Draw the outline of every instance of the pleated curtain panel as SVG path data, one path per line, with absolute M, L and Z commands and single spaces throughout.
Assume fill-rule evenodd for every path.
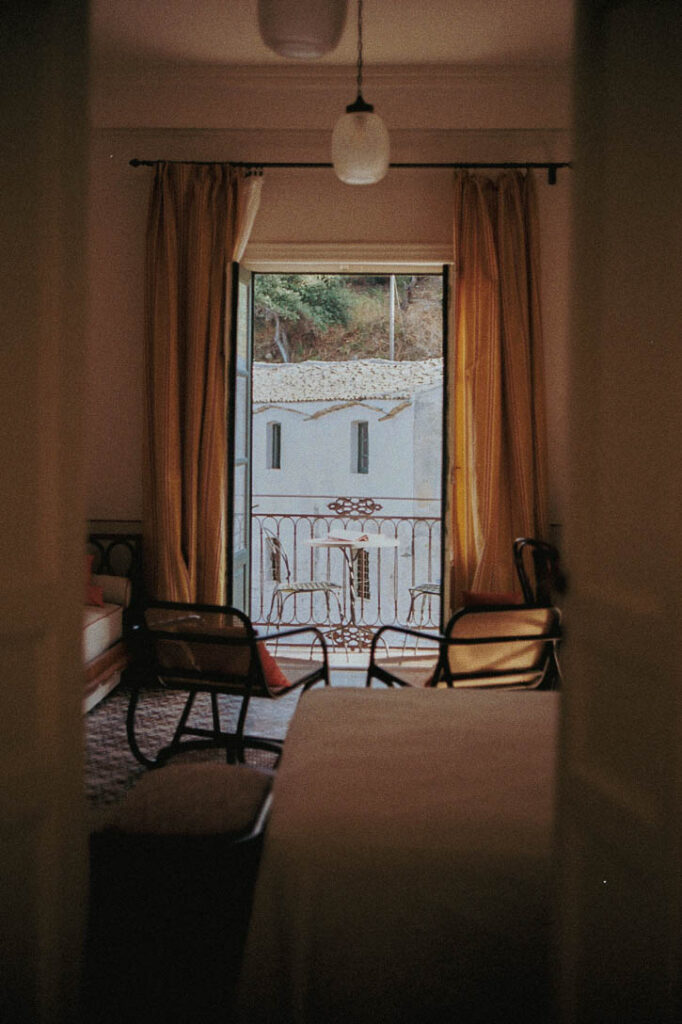
M 451 354 L 446 370 L 448 394 L 448 470 L 445 524 L 446 575 L 443 597 L 451 612 L 462 604 L 464 590 L 507 592 L 518 589 L 512 558 L 512 539 L 524 535 L 547 540 L 547 487 L 545 399 L 539 283 L 538 228 L 535 189 L 532 173 L 505 172 L 496 180 L 462 171 L 455 174 L 454 203 L 454 278 L 449 311 Z
M 144 521 L 143 528 L 149 594 L 158 599 L 224 603 L 226 594 L 227 434 L 230 304 L 229 272 L 232 261 L 241 259 L 258 209 L 263 178 L 227 164 L 161 163 L 156 166 L 148 214 L 145 280 L 145 379 L 146 401 Z

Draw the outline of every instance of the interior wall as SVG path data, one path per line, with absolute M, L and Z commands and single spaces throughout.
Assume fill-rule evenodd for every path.
M 142 472 L 144 253 L 149 176 L 134 172 L 126 163 L 127 146 L 119 147 L 97 138 L 91 146 L 88 239 L 89 294 L 88 299 L 85 407 L 87 470 L 87 514 L 89 519 L 140 520 L 142 505 Z
M 540 229 L 541 263 L 542 317 L 545 363 L 549 473 L 549 522 L 553 541 L 563 549 L 562 531 L 569 495 L 570 447 L 568 443 L 569 399 L 569 363 L 570 291 L 572 256 L 572 200 L 573 182 L 572 171 L 560 172 L 555 186 L 548 186 L 546 178 L 539 178 L 537 192 Z
M 179 76 L 167 67 L 154 76 L 138 69 L 127 76 L 94 82 L 91 115 L 93 121 L 89 205 L 89 293 L 87 378 L 88 516 L 95 520 L 138 520 L 142 515 L 143 317 L 144 236 L 152 168 L 130 168 L 129 159 L 219 159 L 278 161 L 328 161 L 331 127 L 348 100 L 346 75 L 338 69 L 309 70 L 235 69 L 220 76 L 213 68 Z M 338 260 L 338 269 L 350 269 L 363 261 L 428 264 L 430 269 L 451 258 L 451 176 L 448 170 L 391 170 L 382 182 L 366 188 L 343 186 L 330 170 L 277 169 L 266 169 L 261 204 L 245 259 L 261 266 L 271 260 Z M 568 86 L 565 76 L 555 70 L 519 74 L 402 72 L 384 68 L 366 88 L 391 129 L 392 159 L 403 162 L 561 160 L 570 159 Z M 566 340 L 570 172 L 561 172 L 554 187 L 538 172 L 538 192 L 541 217 L 551 465 L 551 519 L 560 523 L 565 486 L 563 433 L 565 413 L 564 369 Z

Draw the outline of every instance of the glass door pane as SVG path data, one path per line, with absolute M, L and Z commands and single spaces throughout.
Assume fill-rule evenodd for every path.
M 231 499 L 228 517 L 230 525 L 228 594 L 229 603 L 249 614 L 250 610 L 251 457 L 251 353 L 252 295 L 251 272 L 233 264 L 230 415 L 229 420 L 231 462 Z

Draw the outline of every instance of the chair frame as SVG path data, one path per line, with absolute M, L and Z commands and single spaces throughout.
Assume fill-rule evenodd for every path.
M 406 623 L 414 622 L 416 615 L 416 602 L 421 600 L 420 609 L 420 613 L 418 623 L 420 627 L 423 625 L 425 609 L 428 602 L 429 616 L 431 615 L 431 602 L 434 597 L 441 599 L 441 584 L 429 581 L 420 584 L 416 584 L 408 588 L 410 596 L 410 603 L 408 613 L 406 619 Z
M 131 751 L 138 761 L 148 767 L 159 765 L 178 753 L 191 749 L 210 747 L 225 747 L 228 762 L 244 762 L 246 747 L 266 750 L 280 755 L 283 741 L 243 734 L 251 698 L 277 699 L 300 687 L 306 690 L 318 682 L 330 685 L 327 645 L 322 632 L 314 626 L 292 627 L 272 633 L 257 634 L 246 614 L 232 606 L 164 601 L 147 602 L 146 610 L 154 609 L 195 613 L 214 613 L 234 616 L 244 627 L 244 634 L 240 636 L 152 629 L 144 622 L 134 632 L 137 670 L 130 680 L 131 690 L 126 722 L 127 736 Z M 153 688 L 158 688 L 158 682 L 167 690 L 187 691 L 188 695 L 170 743 L 159 750 L 153 760 L 141 750 L 136 737 L 135 720 L 141 692 L 153 680 Z M 247 674 L 235 678 L 234 674 L 181 667 L 169 668 L 156 662 L 154 637 L 180 642 L 208 644 L 229 647 L 249 647 L 250 656 Z M 311 646 L 320 641 L 322 663 L 285 688 L 275 690 L 268 686 L 257 650 L 257 645 L 312 633 Z M 241 698 L 236 729 L 232 733 L 221 728 L 218 695 L 227 695 Z M 212 729 L 194 727 L 186 724 L 199 693 L 210 693 Z
M 278 620 L 282 620 L 284 605 L 288 599 L 303 594 L 311 594 L 320 593 L 324 595 L 328 617 L 331 621 L 330 597 L 334 596 L 337 603 L 340 622 L 343 617 L 340 599 L 337 591 L 341 591 L 341 584 L 334 583 L 322 580 L 314 580 L 292 581 L 292 575 L 289 560 L 280 537 L 268 529 L 263 528 L 265 539 L 271 553 L 276 550 L 277 557 L 284 566 L 286 582 L 276 580 L 267 617 L 266 623 L 268 629 L 273 619 L 273 613 L 275 606 Z
M 424 689 L 434 687 L 443 681 L 448 688 L 470 681 L 474 686 L 477 680 L 500 678 L 507 680 L 511 675 L 528 676 L 529 668 L 472 671 L 468 672 L 452 673 L 449 664 L 448 651 L 451 646 L 472 646 L 533 641 L 547 644 L 547 654 L 536 682 L 515 684 L 507 681 L 487 684 L 485 689 L 515 688 L 532 690 L 541 689 L 557 689 L 562 677 L 557 651 L 561 636 L 561 615 L 559 609 L 552 607 L 552 622 L 548 632 L 517 635 L 499 635 L 480 637 L 459 637 L 451 635 L 456 623 L 466 616 L 503 612 L 521 612 L 525 606 L 516 604 L 463 607 L 452 615 L 443 633 L 436 633 L 395 625 L 382 626 L 375 634 L 370 649 L 370 658 L 365 686 L 371 687 L 373 678 L 389 686 L 415 686 L 376 664 L 375 656 L 378 643 L 388 646 L 384 634 L 391 632 L 404 636 L 403 650 L 408 637 L 414 637 L 416 647 L 420 639 L 438 643 L 438 656 L 431 676 L 424 685 Z
M 552 589 L 563 590 L 563 578 L 559 569 L 559 550 L 549 543 L 528 537 L 519 537 L 513 541 L 513 555 L 516 570 L 526 604 L 546 607 L 552 604 Z M 534 588 L 529 576 L 523 554 L 527 550 L 531 551 L 535 580 Z

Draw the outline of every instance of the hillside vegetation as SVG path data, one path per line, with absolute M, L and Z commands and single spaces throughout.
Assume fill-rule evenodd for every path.
M 307 360 L 336 361 L 360 358 L 390 358 L 389 329 L 389 291 L 391 279 L 388 275 L 346 275 L 256 274 L 254 297 L 254 360 L 269 362 L 299 362 Z M 442 281 L 440 275 L 395 275 L 394 359 L 399 360 L 418 360 L 442 356 Z

